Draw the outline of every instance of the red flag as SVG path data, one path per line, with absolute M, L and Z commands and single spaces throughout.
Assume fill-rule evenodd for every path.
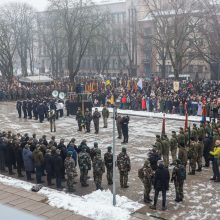
M 207 113 L 206 109 L 206 105 L 203 105 L 202 108 L 202 123 L 205 124 L 206 124 L 206 117 Z
M 161 136 L 165 134 L 165 114 L 163 114 L 163 118 L 162 127 L 162 135 Z
M 187 104 L 185 101 L 185 132 L 188 128 L 188 115 L 187 108 Z

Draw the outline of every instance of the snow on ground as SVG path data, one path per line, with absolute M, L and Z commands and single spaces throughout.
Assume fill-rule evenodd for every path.
M 116 198 L 117 204 L 115 208 L 112 204 L 112 194 L 110 190 L 106 190 L 102 191 L 98 190 L 84 196 L 78 196 L 73 194 L 69 194 L 45 187 L 43 187 L 38 193 L 43 195 L 48 198 L 48 204 L 54 207 L 61 208 L 72 211 L 77 214 L 94 219 L 99 220 L 126 220 L 130 218 L 130 214 L 139 209 L 144 206 L 143 205 L 133 201 L 124 196 L 117 195 Z M 2 175 L 0 175 L 0 182 L 4 184 L 19 188 L 25 189 L 29 192 L 34 184 L 23 181 Z
M 149 112 L 145 111 L 141 111 L 127 110 L 117 109 L 117 113 L 127 115 L 137 116 L 144 117 L 161 118 L 163 118 L 164 113 L 160 112 L 160 113 Z M 176 114 L 165 114 L 165 118 L 168 119 L 184 121 L 185 120 L 185 116 L 183 116 Z M 188 121 L 196 122 L 200 122 L 202 119 L 202 117 L 200 116 L 188 116 Z M 108 108 L 110 113 L 114 112 L 113 111 L 113 108 Z M 102 111 L 102 107 L 99 107 L 98 110 L 101 111 Z M 207 117 L 207 122 L 209 119 L 209 117 Z M 94 112 L 94 107 L 93 110 Z

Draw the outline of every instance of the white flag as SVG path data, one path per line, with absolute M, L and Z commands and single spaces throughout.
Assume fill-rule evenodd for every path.
M 140 78 L 137 84 L 137 85 L 142 91 L 143 85 L 142 78 L 141 80 Z

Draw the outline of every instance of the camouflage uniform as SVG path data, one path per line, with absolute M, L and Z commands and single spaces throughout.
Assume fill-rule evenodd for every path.
M 94 181 L 96 185 L 96 190 L 102 190 L 101 184 L 102 182 L 102 176 L 105 171 L 105 166 L 104 162 L 101 157 L 101 153 L 100 149 L 97 153 L 98 154 L 94 157 L 93 164 L 93 171 Z M 100 154 L 99 152 L 100 151 Z
M 195 138 L 195 141 L 199 140 L 198 139 L 198 131 L 196 126 L 194 126 L 191 132 L 190 136 L 193 138 Z
M 86 132 L 88 132 L 89 134 L 90 130 L 92 118 L 92 115 L 90 111 L 88 110 L 86 110 L 85 114 L 84 118 L 85 116 L 85 122 Z
M 183 165 L 186 166 L 187 164 L 187 152 L 185 144 L 185 136 L 183 130 L 181 129 L 177 139 L 178 139 L 178 146 L 179 148 L 178 159 L 180 159 Z
M 79 108 L 76 114 L 76 119 L 78 123 L 78 131 L 82 131 L 82 129 L 84 126 L 84 117 L 81 110 Z
M 205 130 L 202 124 L 201 124 L 199 129 L 197 131 L 198 138 L 203 140 L 205 136 Z
M 174 181 L 175 189 L 176 193 L 176 197 L 175 201 L 178 202 L 182 201 L 184 197 L 183 190 L 184 180 L 185 182 L 186 176 L 186 170 L 184 166 L 180 164 L 182 162 L 179 160 L 176 161 L 180 161 L 176 165 L 173 170 L 172 175 L 171 181 Z M 182 175 L 181 173 L 182 171 Z
M 64 162 L 65 170 L 66 168 L 67 182 L 67 188 L 68 192 L 72 192 L 76 191 L 74 189 L 74 182 L 75 166 L 75 162 L 72 158 L 71 156 L 69 157 L 67 157 Z
M 198 156 L 197 152 L 198 144 L 196 141 L 192 140 L 190 144 L 188 153 L 188 157 L 190 161 L 191 173 L 190 171 L 189 175 L 195 175 L 196 165 L 197 158 Z
M 82 186 L 88 186 L 87 182 L 88 172 L 90 169 L 91 171 L 91 160 L 90 156 L 86 151 L 86 147 L 84 146 L 83 145 L 82 152 L 79 153 L 78 158 L 78 162 L 80 170 L 80 181 Z
M 203 141 L 200 141 L 199 139 L 197 146 L 197 161 L 198 167 L 197 171 L 201 171 L 202 169 L 202 161 L 204 146 Z
M 138 176 L 144 185 L 144 202 L 147 203 L 151 202 L 153 200 L 151 200 L 149 195 L 152 188 L 152 181 L 153 175 L 153 171 L 149 165 L 149 161 L 147 160 L 142 168 L 138 170 Z
M 126 150 L 127 149 L 123 148 L 121 153 L 118 155 L 117 160 L 117 164 L 120 174 L 120 182 L 121 188 L 126 188 L 129 186 L 127 185 L 128 179 L 128 172 L 129 172 L 131 168 L 130 163 L 130 159 L 126 152 Z
M 96 156 L 98 149 L 99 151 L 98 144 L 96 141 L 94 144 L 94 146 L 90 151 L 90 156 L 92 161 L 93 161 L 95 156 Z
M 169 153 L 170 149 L 169 144 L 169 140 L 165 134 L 162 139 L 162 157 L 163 155 L 164 166 L 167 167 L 169 166 Z
M 159 135 L 156 136 L 156 141 L 154 145 L 156 146 L 157 150 L 157 151 L 161 156 L 162 148 L 162 143 L 160 142 L 162 142 Z
M 177 143 L 178 145 L 177 140 L 176 132 L 172 132 L 172 136 L 170 140 L 170 149 L 172 157 L 172 162 L 173 164 L 176 160 L 177 154 Z
M 107 128 L 108 123 L 107 122 L 109 115 L 109 111 L 105 106 L 102 111 L 103 120 L 104 126 L 104 128 Z
M 113 183 L 112 179 L 113 177 L 113 154 L 111 152 L 111 148 L 108 148 L 108 152 L 104 154 L 104 160 L 107 171 L 107 177 L 108 185 L 112 185 Z

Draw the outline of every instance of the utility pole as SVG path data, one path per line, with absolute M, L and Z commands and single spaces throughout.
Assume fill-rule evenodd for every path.
M 115 147 L 115 123 L 116 119 L 115 121 L 116 117 L 117 109 L 114 105 L 113 112 L 113 206 L 117 205 L 116 204 L 116 162 Z

